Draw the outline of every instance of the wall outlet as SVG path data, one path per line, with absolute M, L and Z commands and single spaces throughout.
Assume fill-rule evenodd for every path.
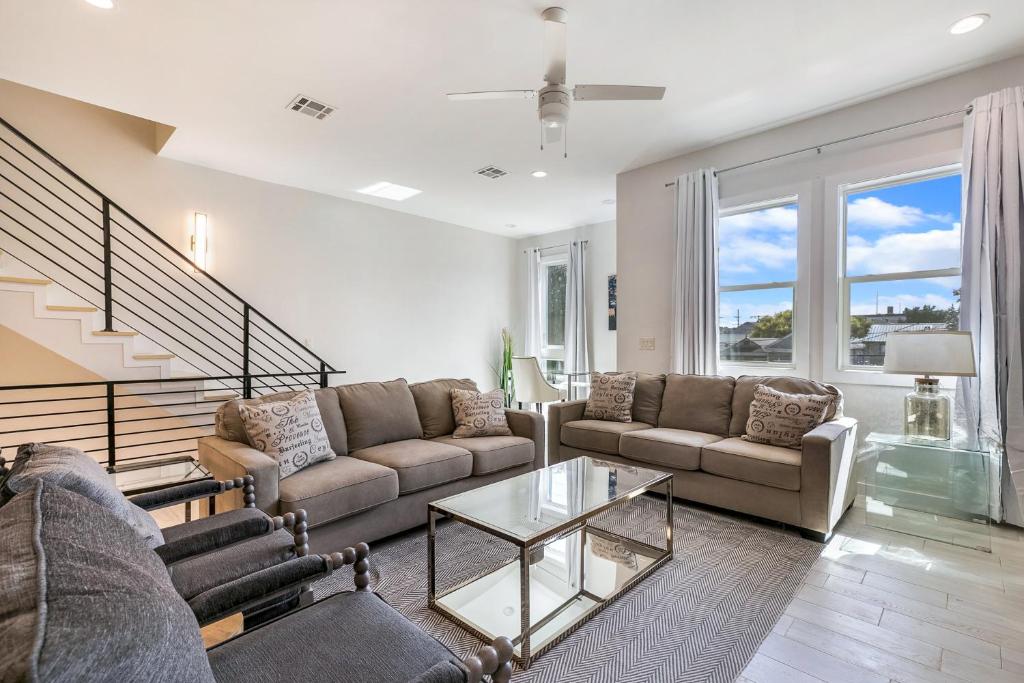
M 655 337 L 641 337 L 639 340 L 639 349 L 642 351 L 655 351 Z

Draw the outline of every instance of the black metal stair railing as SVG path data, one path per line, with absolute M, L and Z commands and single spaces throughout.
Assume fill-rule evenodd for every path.
M 133 330 L 175 355 L 200 376 L 252 376 L 239 388 L 246 397 L 270 388 L 258 375 L 307 374 L 312 379 L 334 368 L 213 276 L 197 268 L 193 261 L 6 121 L 0 118 L 0 249 L 103 313 L 103 331 Z

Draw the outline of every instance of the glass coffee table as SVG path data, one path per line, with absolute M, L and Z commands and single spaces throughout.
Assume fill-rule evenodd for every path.
M 428 507 L 428 605 L 487 642 L 502 635 L 513 640 L 515 659 L 524 667 L 672 557 L 672 475 L 634 466 L 581 457 L 430 503 Z M 516 547 L 518 558 L 437 593 L 436 522 L 444 517 L 507 541 Z M 651 526 L 664 524 L 665 544 L 663 548 L 588 525 L 590 519 L 649 491 L 664 492 L 666 504 L 663 520 L 640 514 L 637 524 Z

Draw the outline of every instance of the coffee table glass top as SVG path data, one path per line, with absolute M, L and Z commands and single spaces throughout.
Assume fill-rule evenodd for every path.
M 527 544 L 545 537 L 562 526 L 616 502 L 641 493 L 672 476 L 655 470 L 585 457 L 580 457 L 433 502 L 431 507 L 465 519 L 516 542 Z

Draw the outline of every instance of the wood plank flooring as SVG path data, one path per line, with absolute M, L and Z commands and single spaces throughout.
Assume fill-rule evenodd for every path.
M 893 532 L 864 526 L 864 508 L 859 500 L 827 545 L 785 613 L 738 680 L 745 683 L 801 683 L 806 681 L 904 683 L 931 682 L 964 683 L 1024 682 L 1024 536 L 1020 530 L 1006 525 L 992 528 L 992 554 Z

